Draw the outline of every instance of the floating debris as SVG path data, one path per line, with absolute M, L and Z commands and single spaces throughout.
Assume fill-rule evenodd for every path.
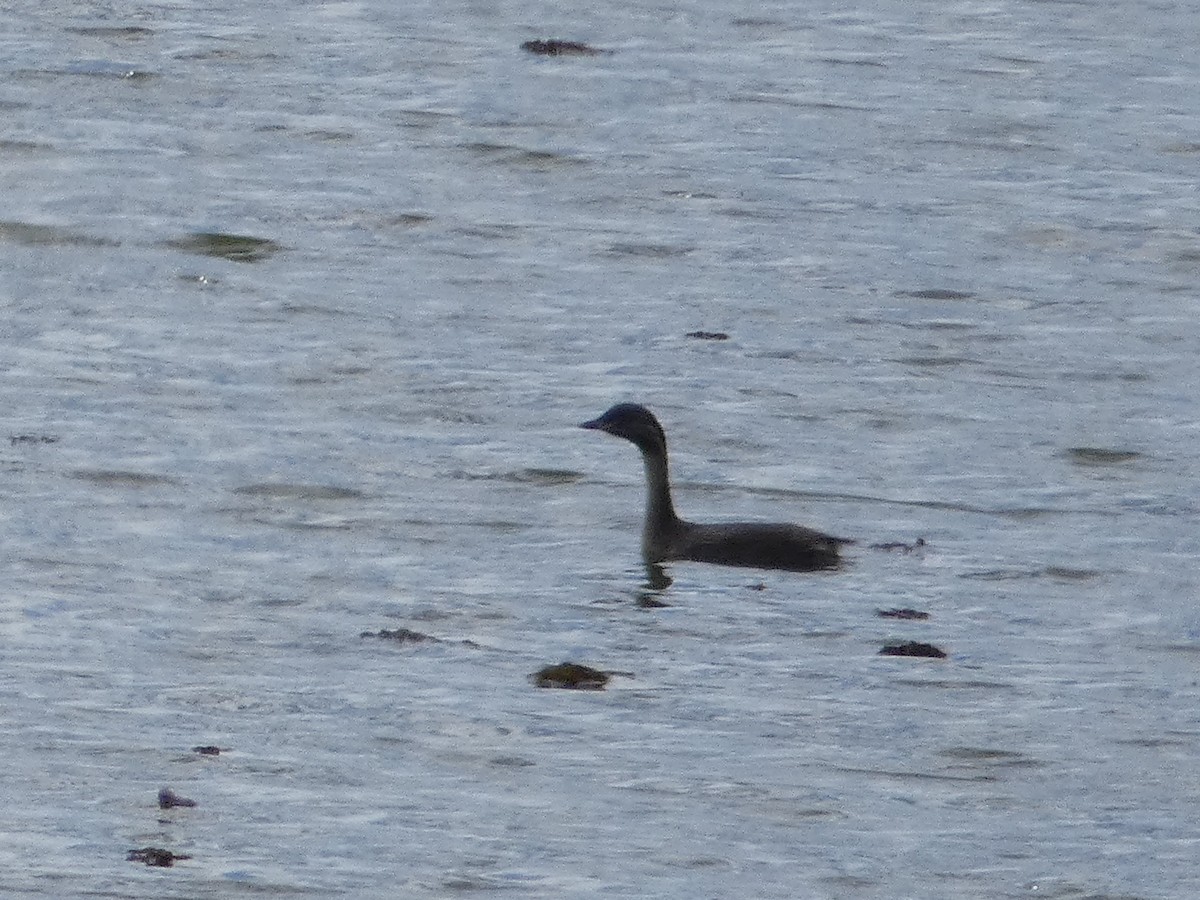
M 948 657 L 947 653 L 932 644 L 914 641 L 898 644 L 886 645 L 879 650 L 879 655 L 917 657 L 944 659 Z
M 613 51 L 596 48 L 581 42 L 553 39 L 547 40 L 530 40 L 521 44 L 521 49 L 536 55 L 560 56 L 564 55 L 573 56 L 593 56 L 609 54 Z
M 686 337 L 699 340 L 718 341 L 728 340 L 731 336 L 727 333 L 723 332 L 707 331 L 700 330 L 686 333 Z
M 656 596 L 651 592 L 642 592 L 638 594 L 637 603 L 637 607 L 644 609 L 652 609 L 669 608 L 670 604 Z
M 608 673 L 580 664 L 565 662 L 557 665 L 546 666 L 531 676 L 536 686 L 543 688 L 556 688 L 580 690 L 603 690 L 610 678 Z
M 920 611 L 912 608 L 894 608 L 886 610 L 876 610 L 877 617 L 905 620 L 926 620 L 930 618 L 930 614 L 924 611 Z
M 161 809 L 168 809 L 178 807 L 193 807 L 197 806 L 196 801 L 176 794 L 171 789 L 164 787 L 158 792 L 158 804 Z
M 155 867 L 171 867 L 177 861 L 192 859 L 191 855 L 176 854 L 168 850 L 152 847 L 147 847 L 128 851 L 127 861 L 141 862 L 148 866 Z
M 223 752 L 221 748 L 215 745 L 200 745 L 192 748 L 195 753 L 206 756 L 216 756 Z

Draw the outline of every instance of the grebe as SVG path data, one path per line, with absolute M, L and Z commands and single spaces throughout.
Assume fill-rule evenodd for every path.
M 597 418 L 581 424 L 582 428 L 602 431 L 629 440 L 639 448 L 643 456 L 648 488 L 646 514 L 642 538 L 642 553 L 646 563 L 687 560 L 727 565 L 799 571 L 811 571 L 834 568 L 840 563 L 839 546 L 854 541 L 793 524 L 739 523 L 698 524 L 680 519 L 675 512 L 671 498 L 665 432 L 653 414 L 642 405 L 621 402 Z

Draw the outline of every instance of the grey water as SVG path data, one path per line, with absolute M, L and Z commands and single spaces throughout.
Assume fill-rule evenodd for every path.
M 199 2 L 6 4 L 0 12 L 0 647 L 0 893 L 7 897 L 325 897 L 1192 898 L 1200 892 L 1200 508 L 1200 53 L 1200 7 L 1183 2 L 713 3 Z M 859 539 L 842 571 L 800 575 L 677 563 L 653 580 L 637 560 L 643 477 L 634 447 L 574 427 L 621 399 L 649 404 L 667 427 L 680 512 L 694 519 L 790 520 Z M 530 673 L 566 659 L 616 673 L 603 692 L 537 689 Z M 520 49 L 536 37 L 584 41 L 606 53 L 547 58 Z M 884 644 L 931 642 L 946 660 L 880 656 Z M 126 859 L 147 846 L 185 857 L 166 869 Z M 196 800 L 195 808 L 158 809 L 160 787 Z M 406 627 L 431 639 L 410 644 L 378 635 Z M 917 553 L 870 547 L 923 538 Z M 918 609 L 927 619 L 880 618 L 890 609 Z

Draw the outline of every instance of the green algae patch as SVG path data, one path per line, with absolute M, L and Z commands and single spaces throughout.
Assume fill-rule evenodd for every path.
M 255 263 L 264 261 L 283 249 L 280 244 L 272 240 L 253 236 L 216 232 L 197 232 L 187 236 L 167 241 L 166 245 L 175 249 L 192 254 L 225 259 L 245 263 Z

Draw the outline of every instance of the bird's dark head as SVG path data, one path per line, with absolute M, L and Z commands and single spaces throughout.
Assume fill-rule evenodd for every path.
M 654 415 L 644 406 L 631 403 L 621 403 L 612 407 L 599 417 L 581 424 L 582 428 L 603 431 L 615 436 L 624 438 L 632 442 L 645 452 L 660 452 L 666 454 L 666 440 L 664 431 Z

